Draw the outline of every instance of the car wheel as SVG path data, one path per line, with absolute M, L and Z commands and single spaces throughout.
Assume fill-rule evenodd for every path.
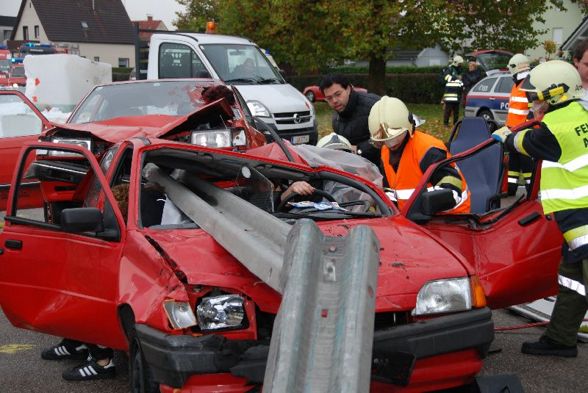
M 483 110 L 479 111 L 477 116 L 485 119 L 488 125 L 490 132 L 492 132 L 496 130 L 497 126 L 493 115 L 491 111 L 485 109 Z
M 153 376 L 149 365 L 145 362 L 140 345 L 136 337 L 131 344 L 129 364 L 129 376 L 132 393 L 159 393 L 159 385 L 153 380 Z
M 315 96 L 313 92 L 311 91 L 307 91 L 305 95 L 310 102 L 314 102 L 315 100 Z

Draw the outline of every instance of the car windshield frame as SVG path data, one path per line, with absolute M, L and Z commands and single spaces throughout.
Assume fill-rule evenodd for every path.
M 228 84 L 282 84 L 286 83 L 282 76 L 269 60 L 256 45 L 217 43 L 212 44 L 200 44 L 200 48 L 209 63 L 210 63 L 221 80 Z M 251 68 L 246 71 L 242 67 L 246 61 L 251 61 Z
M 127 117 L 153 115 L 182 116 L 192 112 L 204 105 L 201 96 L 204 88 L 214 85 L 214 81 L 208 81 L 204 83 L 193 80 L 158 80 L 156 81 L 117 83 L 97 86 L 81 101 L 68 120 L 68 124 L 81 124 L 108 120 L 119 117 Z

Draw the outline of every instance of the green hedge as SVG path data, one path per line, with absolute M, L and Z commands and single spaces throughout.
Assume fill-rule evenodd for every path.
M 414 67 L 410 67 L 413 73 L 395 72 L 387 72 L 386 77 L 386 95 L 397 97 L 407 103 L 436 104 L 440 102 L 443 92 L 443 85 L 439 83 L 439 78 L 440 68 L 435 67 L 435 72 L 421 73 L 414 73 L 415 69 Z M 286 78 L 288 82 L 301 91 L 307 86 L 312 85 L 318 85 L 321 79 L 321 75 L 305 76 L 290 76 Z M 352 84 L 363 87 L 367 86 L 368 76 L 366 72 L 361 74 L 346 74 Z
M 125 67 L 113 67 L 112 70 L 112 80 L 115 81 L 124 81 L 129 80 L 131 71 L 133 70 L 133 68 Z

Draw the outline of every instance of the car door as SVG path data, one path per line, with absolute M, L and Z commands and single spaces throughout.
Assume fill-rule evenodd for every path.
M 99 165 L 89 151 L 73 145 L 43 143 L 23 150 L 9 203 L 4 230 L 0 235 L 0 303 L 6 316 L 16 326 L 59 336 L 120 348 L 125 346 L 117 315 L 118 265 L 125 236 L 124 220 Z M 35 206 L 21 203 L 19 190 L 27 181 L 37 181 L 40 185 L 43 200 Z M 87 215 L 80 216 L 79 212 L 95 214 L 99 211 L 99 219 L 93 218 L 85 223 L 81 221 L 72 226 L 68 214 L 87 219 Z
M 0 211 L 5 210 L 8 193 L 18 155 L 22 146 L 26 143 L 36 141 L 41 133 L 52 126 L 51 124 L 40 112 L 21 92 L 14 90 L 0 91 L 0 157 L 3 157 L 0 161 Z M 21 187 L 21 197 L 27 197 L 33 199 L 32 204 L 35 198 L 39 199 L 38 184 L 32 182 Z
M 553 219 L 544 215 L 538 199 L 539 177 L 539 168 L 537 164 L 533 175 L 530 193 L 520 189 L 515 197 L 507 197 L 500 193 L 499 185 L 495 194 L 500 200 L 500 207 L 479 214 L 451 215 L 442 212 L 435 212 L 437 204 L 433 194 L 427 191 L 427 180 L 438 170 L 452 163 L 458 165 L 483 165 L 477 158 L 493 144 L 485 142 L 450 159 L 430 167 L 424 176 L 419 187 L 402 211 L 408 218 L 418 222 L 441 239 L 446 244 L 463 257 L 470 271 L 479 277 L 485 290 L 489 306 L 493 308 L 500 308 L 533 300 L 555 294 L 557 290 L 557 272 L 563 239 Z M 485 170 L 504 172 L 499 159 L 494 163 L 485 163 Z

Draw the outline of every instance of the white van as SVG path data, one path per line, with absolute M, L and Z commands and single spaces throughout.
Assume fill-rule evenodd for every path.
M 182 78 L 213 78 L 237 87 L 252 113 L 277 131 L 279 135 L 295 144 L 307 143 L 317 144 L 317 124 L 313 105 L 296 89 L 285 81 L 277 69 L 273 66 L 260 48 L 253 42 L 245 38 L 213 34 L 181 33 L 157 33 L 152 35 L 150 42 L 147 79 Z

